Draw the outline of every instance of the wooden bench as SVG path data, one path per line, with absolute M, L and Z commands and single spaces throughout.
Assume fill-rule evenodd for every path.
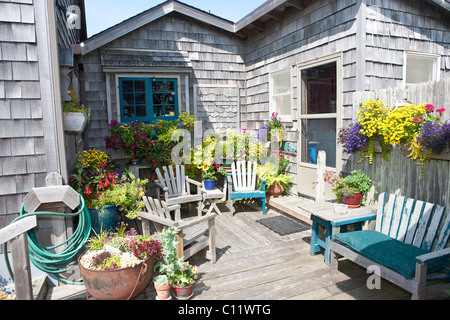
M 390 194 L 387 204 L 385 203 L 386 193 L 379 195 L 376 221 L 370 221 L 369 230 L 334 235 L 330 244 L 331 256 L 330 268 L 332 276 L 338 269 L 338 258 L 342 256 L 366 268 L 377 266 L 380 272 L 380 276 L 411 293 L 413 299 L 435 298 L 442 294 L 449 296 L 445 291 L 450 289 L 450 260 L 450 248 L 446 248 L 450 233 L 450 214 L 445 214 L 446 208 L 442 206 Z

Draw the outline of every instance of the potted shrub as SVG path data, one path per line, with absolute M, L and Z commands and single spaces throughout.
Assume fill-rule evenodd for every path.
M 362 172 L 358 170 L 353 170 L 351 174 L 344 178 L 337 177 L 334 173 L 327 171 L 324 176 L 324 180 L 332 185 L 333 189 L 332 190 L 336 197 L 338 201 L 340 200 L 350 208 L 356 208 L 360 207 L 363 196 L 367 194 L 371 187 L 372 183 L 371 179 L 367 175 Z
M 263 177 L 266 181 L 267 195 L 274 197 L 275 196 L 281 196 L 289 192 L 290 186 L 294 181 L 290 175 L 286 173 L 289 163 L 288 159 L 284 158 L 284 151 L 277 150 L 272 152 L 267 162 L 263 165 L 258 166 L 257 171 L 258 176 Z
M 79 102 L 78 96 L 76 92 L 69 88 L 68 93 L 72 100 L 63 101 L 63 122 L 65 131 L 81 133 L 86 126 L 88 122 L 88 110 L 84 105 L 80 105 Z
M 145 187 L 148 182 L 147 179 L 138 179 L 129 171 L 125 170 L 116 180 L 114 185 L 109 189 L 101 193 L 92 203 L 93 208 L 99 210 L 102 215 L 104 208 L 112 205 L 117 206 L 119 210 L 126 218 L 131 219 L 137 218 L 138 212 L 143 211 L 145 205 L 143 198 L 146 192 L 146 188 Z
M 137 235 L 134 229 L 128 232 L 125 232 L 126 225 L 122 225 L 116 233 L 110 233 L 102 232 L 92 237 L 88 240 L 88 249 L 78 260 L 80 267 L 82 278 L 87 291 L 94 297 L 100 300 L 119 300 L 132 299 L 146 289 L 152 278 L 154 263 L 162 259 L 162 244 L 154 237 Z

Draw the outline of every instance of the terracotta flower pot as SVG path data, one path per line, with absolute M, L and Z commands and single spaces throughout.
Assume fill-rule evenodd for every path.
M 283 184 L 282 186 L 279 182 L 275 182 L 269 187 L 268 188 L 266 192 L 268 196 L 282 196 L 284 192 Z
M 360 191 L 359 193 L 355 193 L 353 197 L 342 196 L 342 203 L 348 205 L 349 208 L 359 208 L 361 205 L 361 203 L 363 195 Z
M 170 300 L 171 298 L 171 284 L 163 285 L 159 286 L 155 284 L 154 285 L 157 294 L 156 300 Z
M 195 284 L 195 283 L 191 285 L 186 287 L 172 287 L 174 295 L 177 300 L 187 300 L 191 298 L 192 297 Z

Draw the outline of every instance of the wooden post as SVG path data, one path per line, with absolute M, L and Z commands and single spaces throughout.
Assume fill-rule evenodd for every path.
M 324 172 L 325 174 L 326 158 L 326 152 L 322 150 L 320 150 L 318 154 L 317 163 L 317 182 L 316 189 L 315 202 L 324 202 L 325 200 L 325 182 L 323 178 Z
M 184 235 L 182 230 L 180 230 L 176 235 L 176 237 L 178 241 L 176 248 L 177 256 L 177 258 L 183 258 L 184 254 L 184 250 L 183 239 Z
M 35 228 L 37 225 L 37 221 L 36 216 L 29 216 L 18 221 L 0 230 L 0 245 L 11 240 L 11 248 L 16 296 L 16 300 L 33 300 L 32 285 L 31 272 L 31 268 L 29 256 L 27 236 L 26 232 L 31 229 Z

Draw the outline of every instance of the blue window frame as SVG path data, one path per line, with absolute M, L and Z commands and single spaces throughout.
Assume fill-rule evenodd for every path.
M 139 122 L 153 123 L 159 120 L 165 120 L 170 121 L 178 118 L 178 104 L 177 79 L 153 78 L 119 78 L 120 110 L 122 123 Z

